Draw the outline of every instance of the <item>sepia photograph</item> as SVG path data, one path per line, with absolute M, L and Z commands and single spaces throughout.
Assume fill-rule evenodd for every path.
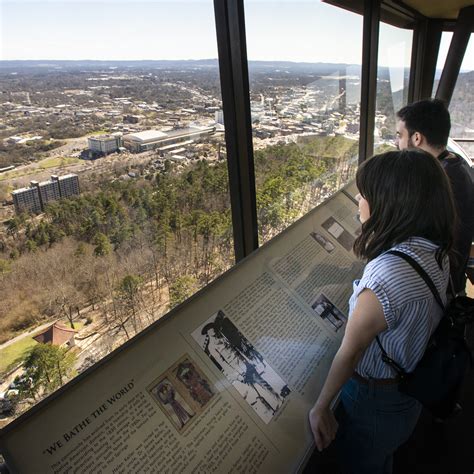
M 276 414 L 291 391 L 283 380 L 268 364 L 263 357 L 236 327 L 223 311 L 219 311 L 193 332 L 192 336 L 215 366 L 224 374 L 226 378 L 258 415 L 264 423 L 268 424 Z
M 194 411 L 192 409 L 187 403 L 168 378 L 165 377 L 147 391 L 149 392 L 176 429 L 180 432 L 190 421 L 195 415 Z
M 330 323 L 334 331 L 337 332 L 347 322 L 347 318 L 324 294 L 320 294 L 316 300 L 312 303 L 311 307 L 320 318 Z
M 164 372 L 147 387 L 148 392 L 166 415 L 178 432 L 182 431 L 202 413 L 206 409 L 210 401 L 217 395 L 211 383 L 197 363 L 186 353 L 180 358 L 169 368 Z
M 182 383 L 183 386 L 194 401 L 199 404 L 200 407 L 204 407 L 211 399 L 215 393 L 211 387 L 210 383 L 200 371 L 194 362 L 190 358 L 186 357 L 183 361 L 179 362 L 171 371 L 178 381 Z

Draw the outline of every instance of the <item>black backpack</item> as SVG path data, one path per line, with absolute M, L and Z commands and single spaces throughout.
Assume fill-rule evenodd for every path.
M 410 256 L 400 251 L 392 250 L 387 252 L 406 260 L 423 279 L 432 292 L 436 302 L 443 308 L 444 314 L 438 326 L 430 339 L 425 352 L 413 372 L 408 373 L 388 355 L 382 346 L 377 335 L 376 340 L 382 352 L 382 360 L 389 365 L 396 372 L 399 379 L 399 390 L 421 402 L 435 417 L 443 419 L 448 417 L 454 412 L 463 380 L 472 363 L 472 357 L 466 342 L 464 333 L 466 324 L 473 322 L 474 318 L 474 300 L 465 296 L 453 298 L 451 302 L 445 308 L 438 292 L 433 282 L 420 265 Z

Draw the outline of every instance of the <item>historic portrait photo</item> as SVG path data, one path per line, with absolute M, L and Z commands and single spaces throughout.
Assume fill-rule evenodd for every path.
M 168 378 L 165 377 L 159 381 L 156 385 L 150 388 L 149 391 L 162 410 L 167 416 L 178 431 L 181 431 L 185 426 L 196 414 L 186 402 L 182 396 Z
M 148 392 L 166 415 L 178 432 L 185 430 L 207 407 L 209 403 L 216 395 L 211 383 L 202 370 L 198 365 L 188 354 L 184 354 L 170 367 L 165 371 L 146 388 Z
M 317 298 L 312 304 L 311 307 L 320 318 L 330 323 L 334 331 L 336 332 L 346 323 L 347 319 L 345 315 L 323 294 L 320 294 Z
M 348 231 L 337 221 L 333 217 L 329 217 L 326 221 L 322 223 L 322 227 L 333 237 L 337 240 L 338 243 L 348 251 L 351 251 L 355 240 L 355 237 Z
M 186 357 L 171 369 L 172 373 L 183 386 L 191 397 L 200 407 L 204 407 L 211 399 L 215 393 L 211 387 L 210 383 L 200 371 L 195 364 L 189 357 Z
M 311 232 L 310 234 L 316 242 L 317 242 L 329 253 L 331 253 L 335 248 L 335 246 L 326 238 L 321 234 L 317 232 Z

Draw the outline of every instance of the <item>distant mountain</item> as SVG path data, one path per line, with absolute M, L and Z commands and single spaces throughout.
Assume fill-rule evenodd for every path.
M 188 60 L 125 60 L 121 61 L 93 60 L 0 60 L 0 74 L 23 73 L 44 73 L 66 71 L 95 71 L 99 69 L 110 70 L 116 69 L 122 71 L 128 69 L 140 70 L 153 69 L 164 69 L 171 70 L 175 69 L 218 68 L 218 59 L 212 58 L 210 59 Z M 325 63 L 319 62 L 315 63 L 284 61 L 259 61 L 249 60 L 249 73 L 263 73 L 272 71 L 281 72 L 291 72 L 297 74 L 312 74 L 319 75 L 344 74 L 360 76 L 361 72 L 361 66 L 356 64 L 336 63 Z M 386 67 L 379 67 L 379 77 L 387 78 L 390 70 Z
M 217 67 L 218 64 L 217 59 L 204 59 L 200 60 L 152 60 L 130 61 L 82 60 L 4 60 L 0 61 L 0 72 L 4 73 L 9 72 L 23 70 L 50 71 L 64 70 L 68 71 L 73 70 L 81 70 L 116 69 L 135 68 L 139 69 L 152 68 L 179 68 L 206 67 Z
M 218 67 L 218 59 L 201 59 L 199 60 L 165 60 L 117 61 L 83 60 L 6 60 L 0 61 L 0 71 L 4 73 L 28 69 L 41 70 L 89 70 L 101 68 L 115 68 L 119 69 L 128 68 L 135 68 L 139 69 L 148 68 L 165 68 L 169 69 L 180 68 L 211 67 Z M 271 70 L 280 69 L 284 69 L 301 72 L 325 73 L 343 70 L 348 67 L 355 68 L 360 71 L 360 65 L 355 65 L 340 63 L 316 63 L 281 61 L 249 61 L 249 68 L 262 70 L 266 69 Z

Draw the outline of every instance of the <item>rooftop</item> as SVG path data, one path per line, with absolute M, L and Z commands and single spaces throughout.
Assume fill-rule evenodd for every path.
M 134 141 L 143 141 L 141 142 L 157 139 L 164 138 L 168 136 L 168 134 L 158 130 L 146 130 L 148 131 L 139 132 L 127 135 L 123 138 L 127 138 Z
M 102 134 L 104 135 L 100 135 L 88 137 L 88 140 L 100 140 L 98 141 L 107 140 L 115 140 L 116 138 L 116 136 L 112 134 L 111 135 L 107 134 Z
M 33 339 L 40 343 L 50 343 L 54 345 L 61 345 L 66 342 L 77 332 L 73 329 L 69 328 L 63 326 L 58 323 L 55 323 L 50 326 L 40 333 L 33 337 Z
M 59 180 L 67 179 L 75 177 L 77 177 L 77 175 L 75 174 L 69 173 L 71 174 L 62 175 L 64 176 L 59 176 Z

